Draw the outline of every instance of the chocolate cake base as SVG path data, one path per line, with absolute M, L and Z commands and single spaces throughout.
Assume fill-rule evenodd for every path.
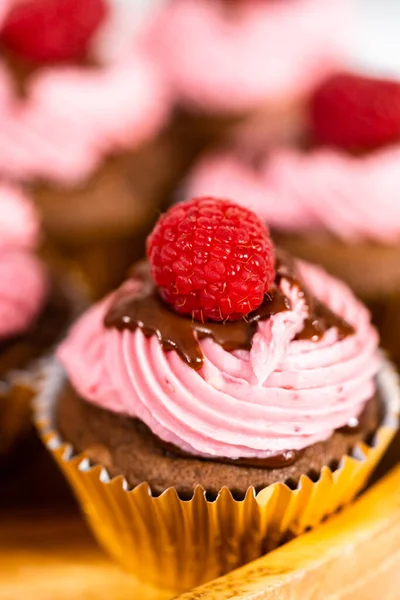
M 278 144 L 292 143 L 302 138 L 307 126 L 307 114 L 303 103 L 299 101 L 293 101 L 276 105 L 269 103 L 254 110 L 246 113 L 225 113 L 217 114 L 192 111 L 177 108 L 173 120 L 174 128 L 181 136 L 180 145 L 181 151 L 194 159 L 205 150 L 218 144 L 243 147 L 248 144 L 252 148 L 257 147 L 264 149 Z
M 359 297 L 368 300 L 391 295 L 400 291 L 400 242 L 396 245 L 384 245 L 376 242 L 346 243 L 328 234 L 312 232 L 303 235 L 283 234 L 273 231 L 273 237 L 276 245 L 294 256 L 322 265 L 330 274 L 348 283 Z
M 142 422 L 101 409 L 80 398 L 71 386 L 67 383 L 56 402 L 55 425 L 63 440 L 70 443 L 76 453 L 85 451 L 94 463 L 104 465 L 111 476 L 123 475 L 131 487 L 148 481 L 154 494 L 158 494 L 170 487 L 175 487 L 182 498 L 190 498 L 196 486 L 201 485 L 213 499 L 224 486 L 229 488 L 236 498 L 243 498 L 250 485 L 259 490 L 277 481 L 295 486 L 301 475 L 306 474 L 313 478 L 317 478 L 324 464 L 335 469 L 343 455 L 348 454 L 358 442 L 367 441 L 380 425 L 382 417 L 380 400 L 375 396 L 368 402 L 359 420 L 359 426 L 355 431 L 337 430 L 329 440 L 307 447 L 292 465 L 273 469 L 239 465 L 171 454 Z
M 397 293 L 385 295 L 377 295 L 375 299 L 369 298 L 366 303 L 371 312 L 373 322 L 378 329 L 380 334 L 381 344 L 383 348 L 387 351 L 392 361 L 396 363 L 400 368 L 400 285 Z

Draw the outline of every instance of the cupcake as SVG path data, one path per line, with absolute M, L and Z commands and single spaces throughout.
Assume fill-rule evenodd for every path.
M 311 129 L 303 147 L 260 148 L 247 143 L 203 157 L 188 176 L 186 190 L 188 194 L 221 193 L 253 209 L 268 222 L 279 245 L 299 257 L 322 264 L 331 273 L 347 282 L 372 311 L 374 321 L 380 330 L 383 347 L 389 350 L 393 358 L 400 364 L 400 271 L 398 265 L 400 253 L 400 204 L 397 199 L 400 121 L 400 84 L 394 81 L 374 79 L 351 74 L 338 74 L 328 80 L 315 91 L 310 103 Z
M 0 182 L 0 278 L 1 282 L 0 309 L 0 458 L 1 461 L 28 428 L 30 423 L 30 401 L 36 390 L 36 386 L 33 375 L 32 363 L 51 348 L 62 334 L 70 321 L 77 315 L 77 304 L 80 294 L 73 288 L 70 279 L 52 276 L 42 261 L 34 254 L 39 241 L 39 224 L 34 210 L 26 197 L 19 189 Z
M 0 29 L 0 41 L 4 50 L 0 78 L 0 111 L 2 118 L 2 129 L 0 135 L 0 175 L 29 184 L 35 201 L 40 210 L 46 232 L 66 255 L 79 260 L 91 278 L 96 294 L 119 282 L 126 267 L 141 249 L 144 238 L 153 224 L 164 196 L 179 169 L 171 142 L 166 133 L 171 107 L 171 93 L 158 67 L 144 53 L 136 42 L 118 59 L 101 62 L 99 49 L 94 54 L 94 41 L 106 25 L 110 8 L 104 0 L 28 0 L 11 5 Z
M 138 264 L 122 287 L 91 308 L 74 326 L 46 370 L 46 381 L 37 402 L 36 422 L 43 439 L 72 484 L 97 537 L 111 555 L 139 577 L 177 593 L 225 573 L 312 526 L 350 500 L 360 490 L 395 433 L 399 403 L 397 381 L 390 366 L 378 352 L 378 335 L 370 323 L 369 313 L 346 286 L 319 268 L 274 250 L 266 226 L 254 213 L 229 201 L 201 197 L 172 208 L 159 220 L 147 241 L 148 260 Z
M 318 0 L 284 0 L 280 2 L 257 0 L 169 0 L 154 20 L 145 37 L 150 51 L 162 66 L 176 94 L 179 107 L 178 118 L 184 122 L 191 139 L 187 143 L 211 141 L 225 133 L 226 129 L 245 120 L 261 122 L 264 129 L 273 128 L 275 138 L 294 135 L 303 123 L 303 99 L 314 86 L 344 61 L 344 35 L 348 22 L 348 7 L 342 2 L 322 3 Z

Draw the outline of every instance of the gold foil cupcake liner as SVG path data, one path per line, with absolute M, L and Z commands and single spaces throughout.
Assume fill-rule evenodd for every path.
M 68 479 L 76 494 L 97 539 L 110 555 L 139 578 L 175 593 L 183 592 L 223 574 L 265 553 L 289 538 L 317 525 L 326 517 L 353 499 L 365 484 L 393 437 L 397 427 L 400 402 L 399 386 L 396 372 L 385 358 L 382 369 L 377 378 L 378 387 L 385 406 L 384 418 L 370 445 L 363 443 L 358 444 L 349 455 L 343 457 L 337 469 L 333 471 L 327 466 L 323 467 L 317 481 L 313 481 L 305 473 L 301 477 L 295 490 L 282 483 L 273 484 L 256 493 L 254 488 L 249 488 L 243 501 L 234 499 L 229 489 L 223 487 L 215 501 L 208 500 L 204 489 L 198 486 L 190 500 L 181 499 L 174 488 L 167 489 L 160 496 L 154 496 L 147 482 L 130 489 L 122 476 L 111 478 L 104 467 L 92 464 L 85 452 L 77 455 L 69 444 L 63 442 L 53 427 L 52 410 L 57 396 L 65 381 L 65 376 L 60 366 L 54 361 L 47 365 L 46 383 L 36 403 L 36 425 L 43 440 Z

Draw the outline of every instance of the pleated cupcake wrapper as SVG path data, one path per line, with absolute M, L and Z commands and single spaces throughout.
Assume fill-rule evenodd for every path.
M 239 501 L 234 499 L 229 489 L 223 487 L 215 501 L 209 501 L 204 490 L 198 486 L 190 500 L 181 500 L 175 489 L 170 488 L 159 496 L 153 496 L 149 485 L 145 482 L 131 490 L 122 476 L 111 478 L 104 467 L 92 464 L 86 453 L 76 454 L 71 446 L 60 439 L 52 424 L 52 410 L 58 394 L 65 382 L 65 375 L 55 360 L 47 365 L 46 384 L 36 402 L 36 424 L 43 440 L 72 485 L 97 539 L 114 558 L 141 579 L 177 594 L 216 577 L 269 551 L 287 539 L 317 525 L 325 517 L 350 501 L 362 488 L 388 446 L 398 426 L 399 400 L 399 383 L 393 367 L 384 358 L 383 367 L 378 377 L 378 388 L 385 405 L 385 417 L 371 444 L 359 443 L 350 454 L 343 457 L 337 469 L 333 471 L 325 465 L 317 481 L 312 481 L 306 474 L 302 475 L 296 489 L 290 489 L 286 484 L 276 483 L 256 493 L 254 488 L 249 488 L 244 499 Z

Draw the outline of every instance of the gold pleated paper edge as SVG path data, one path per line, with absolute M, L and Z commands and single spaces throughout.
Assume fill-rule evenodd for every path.
M 383 366 L 378 376 L 378 387 L 386 406 L 386 415 L 370 446 L 364 443 L 358 444 L 351 454 L 343 457 L 338 468 L 333 473 L 327 466 L 323 467 L 318 481 L 314 482 L 306 475 L 302 475 L 295 491 L 281 483 L 273 484 L 256 494 L 254 488 L 249 488 L 243 501 L 234 500 L 229 490 L 223 487 L 215 501 L 207 501 L 203 488 L 197 487 L 191 500 L 181 500 L 175 489 L 170 488 L 158 497 L 153 497 L 149 485 L 145 482 L 131 490 L 122 476 L 110 479 L 106 469 L 98 465 L 92 465 L 85 453 L 75 455 L 71 446 L 62 442 L 52 425 L 51 408 L 65 380 L 61 367 L 53 360 L 47 366 L 46 384 L 35 403 L 36 412 L 35 419 L 39 433 L 72 486 L 99 542 L 115 559 L 146 582 L 168 588 L 175 593 L 188 590 L 258 557 L 287 539 L 317 525 L 327 516 L 353 499 L 364 485 L 390 443 L 398 426 L 400 403 L 400 390 L 398 377 L 392 365 L 384 357 Z

